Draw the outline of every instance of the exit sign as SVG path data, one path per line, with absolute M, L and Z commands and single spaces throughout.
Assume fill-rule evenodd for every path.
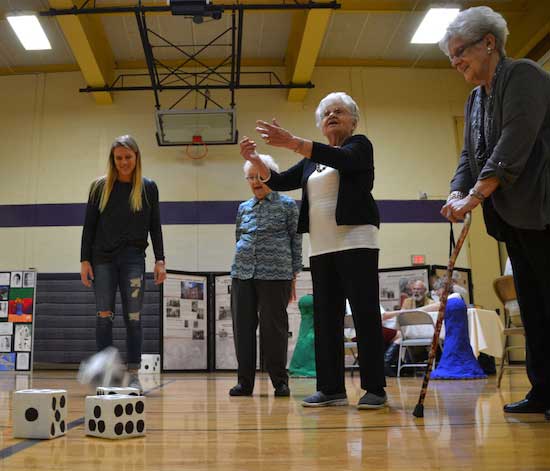
M 426 259 L 425 255 L 411 255 L 411 264 L 414 265 L 425 265 Z

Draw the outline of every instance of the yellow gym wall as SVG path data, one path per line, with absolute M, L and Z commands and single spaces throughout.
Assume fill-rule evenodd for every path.
M 104 172 L 110 143 L 115 136 L 128 133 L 136 137 L 143 155 L 144 174 L 158 182 L 161 201 L 242 200 L 251 196 L 242 174 L 242 162 L 237 146 L 211 146 L 207 157 L 201 161 L 189 161 L 180 147 L 158 147 L 155 137 L 153 92 L 117 92 L 113 105 L 96 105 L 90 96 L 77 92 L 85 84 L 80 72 L 0 77 L 0 140 L 0 200 L 1 204 L 81 203 L 86 201 L 90 181 Z M 444 199 L 457 162 L 455 117 L 461 116 L 469 88 L 453 70 L 318 67 L 312 79 L 316 86 L 302 103 L 287 102 L 287 91 L 241 90 L 237 92 L 237 126 L 241 135 L 254 135 L 255 119 L 273 117 L 297 135 L 323 140 L 314 122 L 314 112 L 319 100 L 331 91 L 346 91 L 354 97 L 361 108 L 362 118 L 358 131 L 365 132 L 374 143 L 376 174 L 374 195 L 378 199 L 417 199 L 421 190 L 431 199 Z M 79 270 L 80 227 L 38 227 L 34 228 L 0 228 L 1 269 L 34 267 L 43 272 L 74 272 Z M 163 227 L 168 268 L 185 270 L 229 270 L 234 247 L 234 227 L 230 225 L 168 225 Z M 380 267 L 409 266 L 411 254 L 425 254 L 429 264 L 446 264 L 448 247 L 448 224 L 382 224 Z M 290 152 L 261 145 L 259 151 L 273 154 L 282 169 L 296 162 L 297 156 Z M 474 272 L 477 300 L 485 299 L 478 286 L 488 287 Z M 469 255 L 464 251 L 456 266 L 470 267 Z M 304 240 L 304 262 L 307 266 L 307 236 Z M 152 256 L 149 249 L 147 267 L 151 269 Z M 494 260 L 483 259 L 490 265 Z

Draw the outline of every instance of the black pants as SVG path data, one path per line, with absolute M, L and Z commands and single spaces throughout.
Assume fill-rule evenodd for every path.
M 522 321 L 525 329 L 526 337 L 526 361 L 527 373 L 532 387 L 527 397 L 538 401 L 545 402 L 550 408 L 550 341 L 548 337 L 550 333 L 550 229 L 542 231 L 519 229 L 508 226 L 505 235 L 505 240 L 512 266 Z
M 317 376 L 317 389 L 326 394 L 345 393 L 344 372 L 344 357 L 343 318 L 345 310 L 345 299 L 349 299 L 356 331 L 361 387 L 370 392 L 380 391 L 385 385 L 384 364 L 384 345 L 382 331 L 379 301 L 378 258 L 379 252 L 375 249 L 354 249 L 310 257 L 310 264 L 313 283 L 314 308 L 315 349 Z
M 259 318 L 260 330 L 260 337 L 266 368 L 270 376 L 272 383 L 275 388 L 282 384 L 288 384 L 288 374 L 286 369 L 288 342 L 288 315 L 286 310 L 290 297 L 291 281 L 281 280 L 271 281 L 250 279 L 244 280 L 232 278 L 231 305 L 235 346 L 238 365 L 238 382 L 246 389 L 252 390 L 254 386 L 256 367 L 256 332 Z

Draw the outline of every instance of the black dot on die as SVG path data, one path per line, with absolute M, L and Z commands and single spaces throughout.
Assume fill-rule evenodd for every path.
M 133 412 L 134 408 L 132 404 L 130 403 L 125 406 L 125 410 L 127 415 L 131 415 Z
M 116 435 L 122 435 L 124 428 L 124 427 L 122 423 L 117 423 L 114 428 L 114 430 Z
M 55 435 L 55 426 L 52 422 L 50 432 L 51 435 Z
M 143 413 L 144 409 L 144 405 L 143 401 L 138 401 L 135 406 L 135 409 L 138 414 L 139 414 Z
M 133 396 L 138 396 L 138 394 L 134 392 L 132 392 L 128 395 Z
M 55 410 L 56 408 L 56 399 L 54 396 L 52 399 L 52 410 Z
M 63 408 L 65 407 L 66 401 L 64 394 L 62 397 L 61 395 L 60 402 L 60 407 Z
M 97 418 L 101 417 L 101 407 L 99 406 L 95 406 L 93 411 L 95 418 Z
M 56 410 L 55 413 L 55 418 L 56 422 L 59 422 L 61 418 L 61 415 L 59 410 Z
M 61 421 L 60 424 L 60 428 L 62 433 L 66 432 L 65 431 L 65 421 Z
M 101 421 L 98 421 L 98 430 L 101 434 L 102 433 L 105 431 L 105 422 L 103 420 L 99 420 Z
M 31 422 L 37 420 L 37 419 L 39 415 L 38 410 L 34 408 L 27 408 L 25 412 L 25 417 L 27 421 Z
M 119 404 L 115 406 L 114 412 L 116 417 L 120 417 L 123 413 L 123 409 L 122 405 Z
M 90 419 L 88 423 L 88 427 L 90 431 L 95 431 L 96 429 L 96 424 L 95 420 L 91 419 Z
M 118 394 L 114 391 L 111 391 L 107 394 L 112 395 Z
M 134 425 L 133 422 L 129 421 L 126 423 L 125 430 L 127 434 L 131 434 L 132 433 L 134 429 Z
M 136 429 L 139 433 L 143 432 L 145 425 L 144 421 L 142 420 L 138 420 L 136 425 Z
M 146 370 L 149 369 L 149 365 L 145 365 L 145 368 Z

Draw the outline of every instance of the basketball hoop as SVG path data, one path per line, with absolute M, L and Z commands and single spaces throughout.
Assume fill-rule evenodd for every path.
M 196 134 L 192 136 L 192 140 L 191 144 L 188 144 L 186 148 L 186 154 L 190 159 L 195 160 L 199 160 L 205 157 L 208 152 L 208 148 L 206 144 L 203 140 L 201 135 Z

